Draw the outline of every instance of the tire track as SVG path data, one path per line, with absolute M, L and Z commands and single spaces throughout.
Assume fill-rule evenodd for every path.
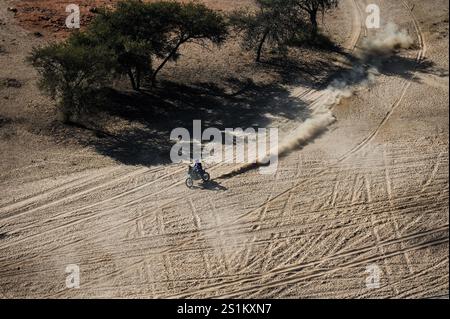
M 369 252 L 375 249 L 379 246 L 383 246 L 395 245 L 403 241 L 417 239 L 447 230 L 441 227 L 430 231 L 408 235 L 398 239 L 384 241 L 374 246 L 367 246 L 331 256 L 300 265 L 298 264 L 287 267 L 266 273 L 258 273 L 233 281 L 211 285 L 187 292 L 183 292 L 175 295 L 163 296 L 165 298 L 184 298 L 191 297 L 195 294 L 207 292 L 212 292 L 238 284 L 241 286 L 245 283 L 250 283 L 256 280 L 263 279 L 277 275 L 282 275 L 301 270 L 307 267 L 314 267 L 324 263 L 324 262 L 337 260 L 348 257 L 359 256 L 363 253 Z M 396 256 L 406 252 L 418 250 L 449 242 L 447 237 L 416 244 L 404 249 L 395 251 L 384 255 L 378 255 L 367 257 L 362 260 L 356 261 L 352 261 L 342 264 L 343 266 L 331 270 L 324 273 L 319 273 L 319 276 L 332 273 L 342 269 L 354 267 Z M 128 265 L 127 270 L 115 270 L 106 276 L 112 278 L 122 276 L 135 266 L 139 265 L 141 261 L 140 259 Z M 105 276 L 84 284 L 87 289 L 91 288 L 95 289 L 96 283 L 107 280 Z M 315 277 L 317 272 L 311 269 L 312 275 L 307 274 L 294 279 L 301 281 Z M 128 256 L 123 258 L 140 258 L 140 255 L 132 257 Z M 296 277 L 297 273 L 291 276 Z M 97 262 L 93 259 L 92 263 Z M 273 288 L 271 286 L 264 288 Z M 250 288 L 254 290 L 259 288 Z
M 447 238 L 433 240 L 423 243 L 416 244 L 402 250 L 398 250 L 390 253 L 372 256 L 359 261 L 353 261 L 345 263 L 340 266 L 327 271 L 312 272 L 311 275 L 300 275 L 295 274 L 280 281 L 276 281 L 266 285 L 263 288 L 274 288 L 280 285 L 291 283 L 295 283 L 306 280 L 337 272 L 337 271 L 362 265 L 366 265 L 373 262 L 396 256 L 402 254 L 406 251 L 414 251 L 446 243 L 450 240 Z M 296 265 L 265 274 L 261 274 L 257 276 L 257 279 L 264 279 L 276 275 L 281 275 L 293 272 L 297 272 L 309 266 L 313 267 L 322 264 L 323 262 L 338 259 L 344 257 L 359 256 L 365 252 L 369 252 L 379 246 L 369 246 L 371 247 L 360 248 L 350 252 L 333 256 L 301 265 Z M 204 287 L 197 290 L 182 293 L 168 296 L 164 298 L 185 298 L 192 297 L 196 294 L 201 293 L 217 291 L 226 288 L 231 287 L 237 283 L 240 287 L 245 283 L 250 283 L 254 282 L 254 276 L 249 279 L 247 278 L 221 284 Z M 231 294 L 219 296 L 222 298 L 231 298 L 235 297 L 240 293 L 248 293 L 261 288 L 262 287 L 253 287 L 235 291 Z M 384 246 L 398 243 L 398 240 L 384 243 L 385 244 L 379 243 Z M 415 239 L 419 235 L 415 235 L 410 238 Z
M 15 208 L 12 206 L 20 205 L 24 206 L 30 202 L 34 201 L 42 195 L 49 195 L 57 192 L 61 190 L 63 191 L 74 186 L 82 185 L 96 178 L 90 175 L 88 176 L 84 176 L 75 178 L 71 180 L 65 182 L 55 187 L 51 188 L 26 196 L 22 198 L 18 201 L 11 201 L 4 203 L 4 205 L 0 207 L 0 211 L 12 209 Z M 107 174 L 101 174 L 101 177 Z M 23 207 L 18 207 L 21 208 Z
M 33 213 L 39 210 L 45 209 L 63 202 L 67 200 L 76 199 L 81 197 L 94 191 L 113 184 L 115 182 L 125 179 L 133 177 L 137 175 L 147 173 L 149 170 L 146 168 L 141 168 L 112 179 L 95 186 L 66 196 L 60 197 L 58 199 L 41 204 L 41 205 L 28 210 L 16 213 L 12 212 L 4 212 L 0 211 L 1 216 L 0 219 L 1 222 L 7 222 L 15 218 L 20 217 L 27 214 Z M 34 200 L 38 200 L 45 197 L 49 193 L 45 193 L 42 195 L 40 195 L 34 198 Z M 96 176 L 88 181 L 93 180 L 99 178 Z M 15 204 L 11 205 L 15 207 Z M 104 175 L 109 175 L 108 173 Z
M 73 221 L 68 222 L 30 236 L 27 236 L 23 238 L 0 246 L 0 250 L 22 243 L 29 240 L 38 238 L 51 232 L 75 225 L 118 211 L 123 208 L 143 201 L 144 200 L 164 193 L 171 189 L 184 184 L 184 181 L 179 181 L 172 184 L 163 189 L 151 194 L 147 194 L 136 199 L 121 204 L 110 210 L 106 210 L 95 213 L 91 212 L 93 214 L 88 216 L 79 218 Z M 39 222 L 42 224 L 48 223 L 63 218 L 68 217 L 95 207 L 108 202 L 134 193 L 163 179 L 185 171 L 184 167 L 183 169 L 179 169 L 167 175 L 165 175 L 157 179 L 116 195 L 98 202 L 95 202 L 86 206 L 72 210 L 68 212 L 57 214 L 48 219 Z M 8 233 L 9 236 L 13 236 L 26 230 L 37 227 L 35 225 L 29 225 Z M 184 194 L 170 201 L 169 204 L 185 198 Z M 212 168 L 216 168 L 221 166 L 224 164 L 220 163 L 211 167 Z M 166 204 L 158 209 L 162 209 L 168 205 Z M 137 217 L 131 220 L 135 221 Z
M 182 233 L 176 233 L 169 236 L 175 238 L 179 236 L 190 236 L 181 241 L 177 241 L 177 246 L 170 246 L 165 250 L 161 251 L 161 253 L 166 253 L 177 252 L 177 247 L 184 247 L 190 244 L 198 243 L 207 236 L 214 236 L 218 231 L 222 232 L 226 231 L 230 232 L 242 229 L 241 235 L 245 237 L 249 229 L 253 229 L 254 225 L 254 221 L 248 222 L 244 224 L 235 224 L 233 220 L 231 223 L 225 224 L 220 226 L 220 229 L 215 228 L 203 229 L 199 231 L 195 230 Z M 277 225 L 267 228 L 262 229 L 257 231 L 253 230 L 261 235 L 272 232 L 275 228 L 279 230 L 282 229 L 286 229 L 286 231 L 295 226 L 300 226 L 309 227 L 316 226 L 328 223 L 332 221 L 338 223 L 347 221 L 349 217 L 343 216 L 339 218 L 335 217 L 328 219 L 321 219 L 320 221 L 306 224 L 300 219 L 297 223 L 281 226 Z M 370 210 L 365 213 L 358 216 L 358 219 L 364 220 L 375 214 L 388 214 L 385 209 L 384 204 L 377 210 Z M 123 243 L 132 242 L 147 242 L 151 243 L 159 238 L 166 238 L 170 235 L 165 234 L 155 236 L 123 241 Z M 104 238 L 104 233 L 116 229 L 120 229 L 126 222 L 124 221 L 111 229 L 109 228 L 103 231 L 97 231 L 97 238 Z M 423 206 L 424 209 L 432 207 L 433 202 L 431 199 L 429 202 L 425 202 L 419 207 L 415 204 L 411 204 L 411 208 L 416 210 Z M 312 214 L 326 213 L 334 210 L 330 208 L 325 210 L 312 212 Z M 389 218 L 384 219 L 378 219 L 377 223 L 381 225 L 384 222 L 388 222 Z M 355 207 L 359 207 L 363 208 L 367 206 L 366 204 L 359 204 Z M 267 222 L 275 222 L 280 221 L 280 219 L 272 219 Z M 362 224 L 355 224 L 353 225 L 348 225 L 348 227 L 356 227 Z M 398 205 L 402 205 L 405 210 L 409 208 L 402 203 Z M 366 225 L 370 225 L 370 221 L 366 221 Z M 338 228 L 332 228 L 335 230 L 341 228 L 338 224 Z M 405 200 L 411 197 L 406 195 Z M 233 237 L 239 234 L 233 233 Z M 383 203 L 385 201 L 379 201 L 379 203 Z M 107 248 L 109 246 L 103 246 L 103 248 Z M 300 234 L 299 238 L 304 237 Z M 405 212 L 405 214 L 409 214 L 409 212 Z M 68 249 L 71 245 L 67 245 Z M 348 210 L 348 208 L 344 208 L 343 209 Z M 73 244 L 80 244 L 77 242 Z M 431 196 L 427 196 L 429 199 Z
M 383 255 L 378 255 L 356 262 L 347 262 L 336 268 L 330 270 L 313 272 L 312 274 L 304 276 L 299 276 L 295 274 L 283 279 L 272 282 L 261 287 L 253 287 L 245 289 L 239 289 L 228 294 L 218 296 L 215 298 L 223 298 L 227 299 L 232 298 L 236 298 L 243 293 L 247 294 L 262 289 L 271 289 L 290 284 L 296 284 L 303 281 L 318 278 L 335 273 L 339 271 L 365 265 L 389 258 L 395 257 L 403 253 L 412 252 L 432 247 L 443 244 L 448 243 L 448 238 L 444 239 L 434 240 L 425 243 L 412 246 L 406 249 L 397 251 Z M 240 286 L 242 286 L 241 282 Z

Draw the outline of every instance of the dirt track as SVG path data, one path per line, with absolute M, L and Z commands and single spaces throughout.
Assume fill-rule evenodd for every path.
M 448 21 L 443 20 L 448 14 L 448 3 L 444 1 L 379 1 L 384 23 L 391 21 L 408 30 L 416 42 L 415 47 L 385 61 L 372 85 L 360 87 L 353 95 L 331 109 L 337 121 L 311 143 L 281 159 L 279 169 L 275 176 L 264 176 L 252 171 L 229 178 L 218 178 L 210 187 L 188 190 L 184 185 L 185 166 L 175 165 L 137 167 L 113 164 L 103 168 L 84 170 L 68 175 L 58 175 L 19 185 L 11 181 L 2 184 L 0 203 L 0 292 L 6 297 L 169 297 L 352 298 L 386 297 L 403 298 L 435 297 L 449 294 L 448 132 Z M 375 32 L 364 28 L 364 0 L 348 0 L 347 4 L 353 8 L 352 35 L 345 45 L 350 53 L 357 54 L 364 38 Z M 65 288 L 65 269 L 68 264 L 78 264 L 81 269 L 81 288 L 73 291 Z M 293 94 L 313 107 L 326 91 L 293 87 Z M 381 288 L 371 289 L 366 288 L 367 268 L 373 264 L 381 269 Z M 228 165 L 217 165 L 209 169 L 213 177 L 219 177 L 235 168 Z M 289 122 L 283 129 L 287 132 L 301 123 Z

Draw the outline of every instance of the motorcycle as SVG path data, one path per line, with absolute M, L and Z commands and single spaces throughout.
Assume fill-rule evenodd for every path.
M 204 169 L 201 173 L 196 171 L 192 166 L 189 166 L 188 172 L 188 176 L 186 180 L 186 185 L 188 188 L 192 188 L 194 185 L 194 181 L 197 180 L 201 180 L 206 183 L 210 181 L 210 175 L 211 174 L 207 173 Z

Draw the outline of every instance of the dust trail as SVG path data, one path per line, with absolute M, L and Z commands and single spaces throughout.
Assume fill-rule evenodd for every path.
M 408 49 L 413 45 L 414 41 L 409 35 L 406 30 L 400 30 L 396 24 L 392 23 L 388 23 L 382 32 L 378 33 L 375 37 L 365 39 L 362 44 L 363 53 L 363 57 L 367 60 L 372 60 L 376 56 L 389 56 L 393 54 L 398 50 L 403 49 Z
M 374 83 L 377 75 L 379 74 L 378 69 L 386 59 L 401 49 L 408 49 L 413 45 L 414 41 L 405 30 L 400 30 L 396 24 L 389 23 L 382 31 L 373 36 L 366 39 L 362 42 L 361 51 L 355 58 L 353 62 L 352 68 L 342 73 L 328 85 L 328 87 L 320 92 L 314 92 L 319 95 L 310 106 L 312 112 L 312 116 L 291 132 L 276 150 L 271 149 L 269 155 L 255 163 L 244 164 L 230 172 L 219 177 L 220 178 L 227 178 L 235 176 L 265 165 L 271 159 L 275 157 L 282 158 L 312 142 L 316 138 L 327 130 L 330 125 L 334 123 L 336 119 L 333 115 L 331 109 L 336 105 L 340 103 L 342 99 L 349 98 L 358 91 Z
M 283 142 L 280 146 L 278 152 L 280 158 L 287 155 L 293 150 L 297 149 L 306 145 L 315 138 L 326 130 L 327 127 L 336 121 L 336 118 L 330 112 L 317 115 L 307 120 L 301 125 L 292 133 L 292 137 Z

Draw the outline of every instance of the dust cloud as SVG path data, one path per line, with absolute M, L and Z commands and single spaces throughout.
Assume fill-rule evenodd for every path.
M 388 23 L 384 29 L 376 34 L 365 39 L 362 43 L 361 49 L 352 62 L 352 67 L 348 70 L 342 72 L 321 92 L 317 92 L 317 98 L 309 105 L 312 112 L 311 117 L 302 123 L 282 141 L 277 150 L 271 149 L 271 153 L 263 159 L 256 162 L 242 165 L 231 172 L 220 177 L 223 178 L 229 178 L 246 172 L 267 164 L 269 158 L 277 157 L 282 158 L 310 143 L 327 130 L 336 120 L 332 112 L 332 108 L 340 103 L 342 99 L 349 98 L 358 91 L 374 83 L 379 72 L 378 69 L 386 59 L 395 54 L 398 50 L 410 48 L 415 41 L 408 34 L 406 30 L 400 30 L 396 24 Z

